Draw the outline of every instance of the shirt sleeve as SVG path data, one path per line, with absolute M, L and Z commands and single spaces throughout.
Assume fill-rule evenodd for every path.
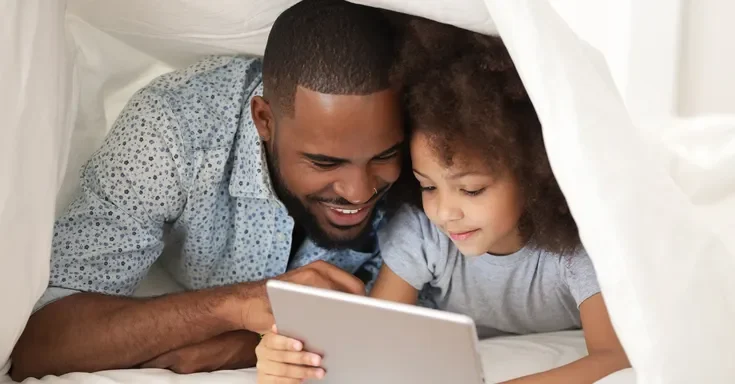
M 132 98 L 121 113 L 101 147 L 83 167 L 81 175 L 81 193 L 55 222 L 50 263 L 50 285 L 33 309 L 37 310 L 51 302 L 74 293 L 83 291 L 117 295 L 131 295 L 163 249 L 163 227 L 166 222 L 174 221 L 182 212 L 186 199 L 186 194 L 182 186 L 177 159 L 184 158 L 180 145 L 176 145 L 177 121 L 162 97 L 153 90 L 143 89 Z
M 586 251 L 582 251 L 572 254 L 563 256 L 561 260 L 563 264 L 563 274 L 569 289 L 578 307 L 587 299 L 601 291 L 598 282 L 593 264 Z
M 443 234 L 438 231 L 421 210 L 406 205 L 398 211 L 378 234 L 379 243 L 383 261 L 391 270 L 416 289 L 421 290 L 424 286 L 440 279 L 446 270 L 448 255 L 447 242 Z

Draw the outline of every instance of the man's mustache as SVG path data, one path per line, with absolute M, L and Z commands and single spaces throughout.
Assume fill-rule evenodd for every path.
M 341 197 L 333 198 L 327 198 L 316 196 L 312 196 L 314 197 L 309 197 L 309 200 L 317 202 L 324 203 L 337 206 L 345 206 L 347 207 L 356 205 Z M 388 184 L 377 191 L 369 200 L 364 203 L 362 203 L 359 205 L 369 204 L 378 199 L 390 188 L 391 184 Z

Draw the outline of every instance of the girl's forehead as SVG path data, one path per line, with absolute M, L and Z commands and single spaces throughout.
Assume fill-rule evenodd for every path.
M 450 162 L 448 162 L 441 155 L 434 144 L 423 138 L 411 137 L 411 154 L 414 172 L 420 177 L 432 179 L 436 182 L 440 180 L 444 180 L 449 183 L 459 183 L 470 182 L 481 178 L 486 182 L 488 178 L 494 181 L 504 177 L 504 173 L 495 170 L 488 161 L 481 156 L 474 156 L 467 152 L 462 150 L 454 151 Z

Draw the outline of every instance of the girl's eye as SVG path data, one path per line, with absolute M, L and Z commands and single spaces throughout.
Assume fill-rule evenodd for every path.
M 421 186 L 420 189 L 421 193 L 430 192 L 436 189 L 434 188 L 436 187 L 425 187 Z
M 477 196 L 483 193 L 486 189 L 487 188 L 480 188 L 482 189 L 472 190 L 463 190 L 464 193 L 469 196 Z

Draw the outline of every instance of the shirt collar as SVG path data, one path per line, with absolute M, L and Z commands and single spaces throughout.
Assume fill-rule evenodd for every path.
M 256 96 L 262 96 L 263 92 L 262 76 L 245 90 L 247 97 L 242 107 L 241 117 L 235 139 L 233 165 L 229 188 L 230 194 L 234 197 L 244 197 L 268 199 L 277 199 L 269 173 L 265 150 L 254 123 L 251 111 L 251 101 Z

